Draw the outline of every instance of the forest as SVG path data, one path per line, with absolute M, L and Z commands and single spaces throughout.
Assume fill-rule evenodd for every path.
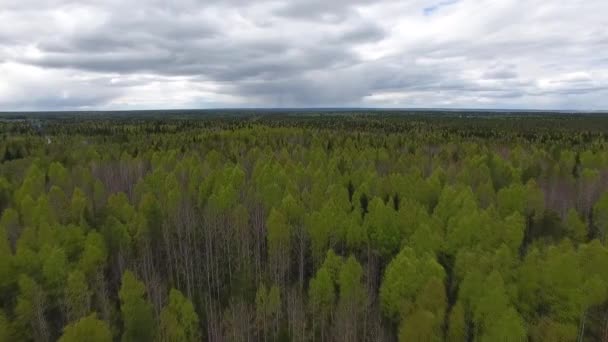
M 221 115 L 71 115 L 0 118 L 0 341 L 315 341 L 488 341 L 608 341 L 608 114 L 533 114 L 527 115 L 357 113 L 301 114 L 275 112 Z

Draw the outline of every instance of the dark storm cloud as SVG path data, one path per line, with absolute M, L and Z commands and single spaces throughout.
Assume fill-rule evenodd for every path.
M 542 99 L 542 103 L 565 104 L 557 97 L 567 94 L 578 96 L 578 104 L 587 98 L 597 103 L 608 82 L 608 60 L 604 53 L 608 36 L 601 13 L 608 5 L 600 0 L 594 0 L 578 5 L 587 15 L 585 20 L 572 18 L 575 7 L 567 1 L 557 1 L 555 6 L 546 6 L 539 0 L 522 3 L 514 0 L 469 2 L 457 1 L 335 0 L 252 1 L 238 0 L 180 1 L 142 0 L 72 1 L 66 0 L 22 1 L 3 4 L 0 13 L 0 97 L 0 110 L 20 107 L 51 108 L 138 106 L 190 106 L 199 104 L 223 106 L 256 106 L 401 105 L 447 103 L 464 104 L 472 99 L 494 106 L 508 106 L 524 98 Z M 34 91 L 38 95 L 30 99 L 24 95 Z

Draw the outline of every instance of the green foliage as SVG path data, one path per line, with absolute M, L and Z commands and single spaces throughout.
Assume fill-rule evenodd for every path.
M 366 305 L 367 297 L 362 279 L 363 275 L 363 270 L 361 266 L 353 256 L 350 256 L 341 268 L 338 279 L 340 297 L 340 301 L 347 303 L 355 310 L 361 310 Z
M 509 308 L 499 316 L 494 316 L 494 321 L 487 325 L 481 338 L 481 341 L 485 341 L 490 342 L 499 340 L 512 342 L 526 341 L 527 337 L 526 329 L 523 320 L 513 308 Z
M 462 304 L 458 301 L 452 308 L 449 315 L 448 324 L 448 328 L 446 338 L 447 341 L 452 342 L 463 341 L 467 339 L 467 330 L 465 318 L 465 312 Z
M 0 342 L 7 342 L 11 341 L 11 334 L 9 322 L 6 316 L 3 311 L 0 310 Z
M 335 206 L 334 202 L 329 202 L 319 211 L 315 211 L 307 217 L 307 229 L 311 243 L 310 243 L 313 260 L 315 264 L 319 264 L 325 255 L 327 250 L 332 248 L 333 244 L 337 240 L 336 236 L 340 234 L 344 227 L 343 224 L 349 224 L 348 216 L 344 212 L 340 212 Z
M 328 249 L 325 259 L 321 267 L 322 268 L 327 270 L 330 276 L 332 282 L 335 283 L 339 281 L 339 277 L 342 266 L 344 262 L 343 258 L 337 255 L 336 254 L 333 249 Z
M 268 249 L 270 256 L 276 258 L 286 257 L 285 252 L 289 250 L 289 246 L 291 237 L 290 227 L 288 225 L 287 219 L 283 213 L 273 208 L 267 220 L 267 236 Z
M 0 290 L 3 294 L 7 290 L 14 281 L 13 268 L 13 264 L 12 260 L 13 256 L 10 248 L 9 243 L 6 232 L 0 224 Z
M 445 272 L 441 265 L 429 254 L 425 254 L 418 256 L 410 247 L 405 247 L 401 251 L 388 265 L 385 272 L 380 289 L 380 302 L 383 313 L 389 318 L 396 321 L 400 316 L 408 313 L 413 306 L 416 294 L 427 284 L 429 280 L 435 277 L 442 280 L 445 278 Z
M 435 329 L 434 325 L 436 321 L 436 317 L 432 313 L 422 309 L 418 309 L 406 316 L 399 329 L 399 342 L 414 341 L 425 341 L 436 342 L 441 341 L 441 337 L 440 332 Z
M 91 296 L 85 276 L 81 271 L 76 270 L 69 273 L 65 290 L 65 296 L 68 322 L 74 322 L 87 315 L 90 309 Z
M 582 220 L 577 212 L 574 208 L 570 208 L 568 211 L 565 224 L 568 231 L 568 235 L 573 241 L 580 242 L 584 242 L 587 238 L 588 235 L 587 226 L 583 220 Z
M 600 198 L 593 208 L 593 213 L 594 223 L 597 230 L 597 235 L 604 244 L 606 243 L 606 236 L 608 232 L 608 192 L 605 192 Z
M 22 205 L 21 209 L 24 210 L 31 209 L 23 206 L 24 202 L 27 196 L 34 200 L 35 200 L 41 195 L 45 192 L 45 188 L 46 182 L 44 173 L 37 164 L 32 164 L 30 168 L 27 171 L 23 182 L 20 187 L 16 190 L 15 195 L 15 202 Z
M 199 329 L 199 319 L 192 303 L 179 291 L 175 289 L 171 289 L 169 296 L 169 303 L 161 310 L 160 318 L 159 341 L 199 341 L 201 337 Z
M 12 188 L 11 184 L 5 177 L 1 176 L 0 177 L 0 209 L 3 209 L 7 207 L 11 201 L 12 197 Z
M 575 341 L 577 338 L 577 326 L 574 324 L 563 323 L 557 322 L 547 318 L 544 318 L 530 329 L 531 340 L 535 342 L 564 342 Z
M 71 222 L 81 225 L 86 225 L 86 217 L 89 204 L 86 196 L 80 188 L 76 188 L 72 194 L 70 206 L 69 210 L 70 218 Z
M 76 322 L 65 327 L 64 332 L 58 342 L 77 342 L 81 341 L 102 342 L 112 342 L 112 335 L 107 323 L 97 319 L 95 314 L 93 314 L 83 318 Z
M 314 315 L 320 322 L 325 322 L 331 314 L 333 310 L 336 296 L 335 291 L 335 286 L 332 280 L 332 277 L 329 271 L 325 268 L 320 268 L 310 282 L 309 287 L 309 302 Z
M 43 314 L 46 304 L 46 299 L 43 290 L 35 280 L 25 275 L 21 275 L 18 280 L 19 294 L 14 311 L 15 319 L 14 323 L 17 330 L 18 339 L 25 339 L 44 340 L 48 339 L 47 322 Z
M 48 172 L 48 179 L 50 185 L 59 187 L 62 191 L 67 192 L 70 186 L 70 177 L 67 170 L 60 162 L 54 162 L 50 164 Z
M 526 185 L 514 184 L 500 190 L 497 194 L 497 201 L 499 213 L 504 217 L 516 212 L 527 217 L 541 215 L 544 208 L 544 195 L 533 180 L 530 180 Z
M 387 257 L 390 256 L 400 248 L 404 235 L 402 226 L 399 224 L 397 212 L 388 204 L 385 204 L 381 199 L 376 197 L 370 203 L 368 207 L 369 212 L 365 220 L 372 247 L 378 250 L 380 254 Z
M 498 272 L 494 271 L 484 281 L 484 287 L 479 297 L 472 299 L 473 320 L 480 332 L 481 340 L 486 341 L 494 341 L 497 339 L 511 341 L 521 341 L 526 339 L 527 334 L 523 320 L 511 305 L 502 278 Z
M 92 277 L 102 270 L 105 264 L 107 257 L 107 250 L 102 236 L 98 232 L 92 231 L 88 233 L 86 238 L 83 252 L 79 261 L 80 267 L 87 276 Z
M 576 321 L 581 311 L 583 296 L 581 285 L 582 279 L 582 273 L 577 261 L 577 257 L 571 244 L 564 243 L 556 247 L 550 247 L 547 253 L 543 269 L 543 297 L 553 310 L 552 316 L 562 321 Z
M 417 292 L 415 303 L 417 307 L 432 313 L 435 318 L 435 323 L 437 327 L 441 325 L 447 306 L 446 290 L 442 280 L 436 277 L 434 277 L 429 279 L 427 283 Z
M 122 341 L 126 342 L 131 341 L 148 341 L 152 340 L 155 334 L 155 326 L 152 305 L 145 299 L 145 288 L 143 283 L 136 279 L 134 275 L 130 271 L 126 271 L 122 277 L 122 282 L 119 294 L 121 306 L 120 308 L 124 325 L 124 330 L 122 336 Z
M 402 312 L 403 318 L 399 330 L 399 341 L 439 341 L 443 340 L 442 325 L 447 304 L 445 294 L 445 289 L 441 280 L 437 278 L 431 278 L 424 287 L 420 289 L 415 300 L 415 305 L 409 310 Z
M 67 259 L 63 249 L 50 247 L 44 249 L 41 251 L 42 257 L 42 275 L 46 286 L 52 294 L 58 294 L 64 288 L 67 275 Z
M 239 116 L 231 112 L 194 118 L 188 113 L 173 119 L 142 112 L 138 118 L 94 116 L 72 120 L 51 115 L 40 120 L 53 143 L 48 144 L 27 120 L 0 120 L 2 130 L 0 175 L 0 342 L 61 340 L 188 341 L 210 340 L 323 341 L 397 340 L 410 341 L 600 341 L 606 329 L 605 310 L 608 305 L 608 251 L 606 244 L 608 217 L 606 118 L 599 116 L 485 116 L 479 113 L 462 118 L 450 114 L 412 113 L 404 116 L 391 113 L 323 115 L 310 113 Z
M 8 208 L 3 210 L 2 214 L 0 218 L 0 227 L 8 240 L 10 246 L 14 249 L 18 239 L 21 233 L 21 226 L 19 220 L 19 214 L 14 208 Z
M 428 224 L 421 224 L 412 235 L 409 240 L 408 245 L 412 246 L 415 250 L 417 254 L 426 254 L 424 253 L 437 254 L 441 249 L 443 240 L 439 230 L 434 225 L 432 229 Z

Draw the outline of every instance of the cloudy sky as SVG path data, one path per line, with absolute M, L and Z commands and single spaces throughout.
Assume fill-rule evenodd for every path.
M 308 0 L 147 0 L 0 0 L 0 111 L 22 110 L 193 108 L 244 107 L 437 107 L 460 108 L 599 109 L 608 109 L 608 0 Z

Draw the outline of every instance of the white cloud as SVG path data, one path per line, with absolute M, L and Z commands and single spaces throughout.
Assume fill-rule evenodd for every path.
M 482 107 L 608 109 L 608 32 L 605 16 L 608 11 L 608 2 L 603 0 L 575 1 L 509 0 L 409 1 L 387 0 L 286 1 L 266 0 L 261 1 L 229 0 L 136 1 L 0 0 L 0 110 L 93 108 L 97 109 L 278 106 Z

